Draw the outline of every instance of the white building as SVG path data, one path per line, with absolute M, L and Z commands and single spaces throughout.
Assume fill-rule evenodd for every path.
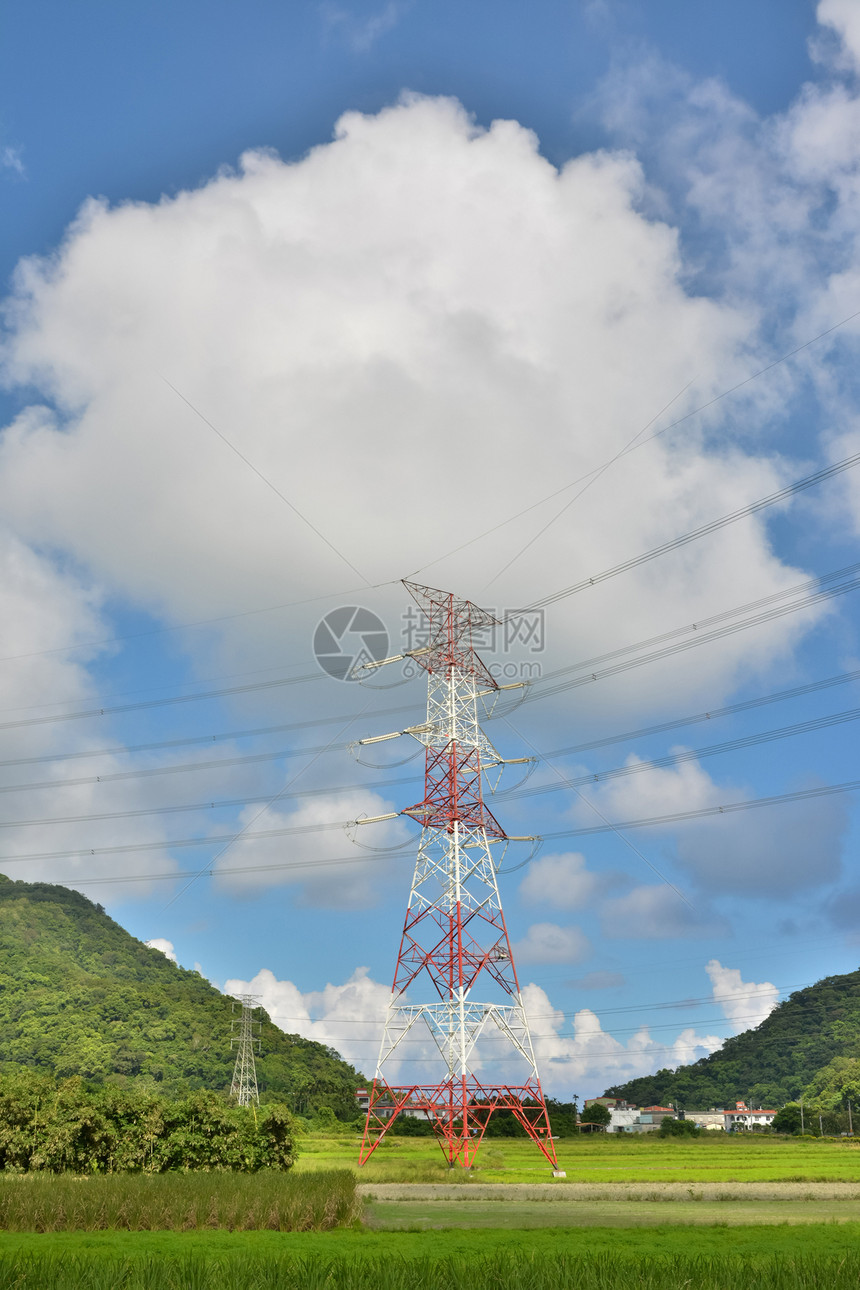
M 776 1110 L 748 1108 L 743 1101 L 737 1101 L 734 1110 L 726 1110 L 724 1117 L 726 1131 L 741 1130 L 747 1130 L 768 1127 L 773 1121 L 777 1113 Z

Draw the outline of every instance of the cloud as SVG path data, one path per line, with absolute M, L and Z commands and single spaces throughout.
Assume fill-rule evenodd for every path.
M 230 979 L 225 983 L 224 993 L 230 995 L 250 994 L 256 997 L 275 1025 L 289 1034 L 297 1034 L 335 1048 L 348 1062 L 366 1071 L 374 1068 L 390 994 L 390 987 L 373 981 L 364 967 L 360 967 L 341 985 L 327 984 L 322 990 L 303 993 L 291 981 L 278 979 L 270 969 L 264 968 L 248 981 Z
M 833 29 L 838 36 L 841 45 L 842 65 L 852 67 L 856 70 L 860 69 L 860 14 L 854 0 L 819 0 L 816 12 L 818 23 Z
M 177 962 L 177 958 L 172 941 L 162 938 L 153 938 L 143 943 L 149 947 L 157 950 L 164 954 L 168 959 L 175 963 Z
M 26 171 L 21 154 L 20 148 L 7 145 L 0 149 L 0 167 L 13 171 L 20 178 L 26 178 Z
M 705 909 L 692 908 L 668 885 L 639 885 L 624 895 L 607 900 L 601 908 L 601 924 L 604 935 L 611 938 L 634 939 L 661 939 L 704 936 L 724 930 L 724 924 Z
M 587 936 L 577 926 L 561 927 L 554 923 L 542 922 L 530 926 L 524 938 L 512 946 L 515 960 L 525 963 L 578 963 L 588 958 L 592 952 L 592 946 Z
M 743 981 L 740 970 L 725 967 L 715 958 L 706 963 L 706 971 L 712 982 L 714 1002 L 718 1003 L 727 1019 L 733 1023 L 735 1033 L 755 1028 L 770 1015 L 777 1004 L 779 996 L 778 988 L 770 982 L 758 984 Z
M 366 17 L 360 18 L 343 5 L 332 3 L 324 3 L 320 5 L 320 12 L 327 31 L 341 31 L 353 52 L 361 54 L 367 53 L 379 39 L 393 29 L 410 6 L 402 0 L 390 0 L 380 9 Z
M 365 827 L 359 848 L 350 841 L 351 832 L 340 825 L 360 817 L 387 814 L 396 808 L 369 790 L 354 793 L 318 796 L 291 810 L 281 810 L 274 806 L 245 808 L 240 815 L 240 828 L 245 830 L 214 865 L 213 872 L 220 890 L 238 894 L 251 894 L 275 886 L 299 886 L 303 904 L 326 908 L 363 908 L 376 902 L 379 882 L 389 861 L 383 851 L 409 841 L 412 833 L 401 819 Z M 252 836 L 285 829 L 297 831 L 297 837 L 289 837 L 289 856 L 285 856 L 285 837 Z M 376 855 L 366 853 L 371 846 L 384 849 Z
M 22 261 L 8 306 L 5 378 L 42 393 L 2 434 L 0 506 L 22 537 L 64 551 L 115 594 L 171 623 L 233 615 L 193 640 L 197 667 L 225 661 L 247 670 L 304 660 L 319 608 L 247 617 L 243 611 L 355 587 L 355 573 L 237 457 L 163 380 L 168 380 L 374 584 L 398 577 L 524 506 L 523 473 L 509 467 L 521 455 L 523 427 L 531 427 L 527 496 L 536 500 L 620 450 L 644 419 L 694 381 L 672 406 L 678 416 L 749 369 L 743 353 L 756 312 L 692 294 L 676 229 L 642 213 L 644 172 L 628 152 L 585 154 L 556 169 L 540 155 L 535 135 L 510 120 L 480 130 L 456 101 L 412 96 L 374 116 L 346 113 L 332 141 L 292 164 L 257 151 L 199 188 L 153 204 L 87 202 L 55 257 Z M 796 468 L 776 455 L 760 456 L 721 436 L 717 409 L 703 432 L 691 421 L 678 439 L 661 437 L 613 468 L 611 488 L 599 483 L 498 583 L 499 602 L 514 604 L 612 564 L 768 492 Z M 800 576 L 774 556 L 763 518 L 755 515 L 636 574 L 593 588 L 586 616 L 566 602 L 556 607 L 543 665 L 593 653 L 785 587 Z M 744 677 L 787 657 L 816 619 L 809 613 L 727 639 L 723 647 L 622 679 L 601 697 L 601 713 L 652 711 L 666 698 L 715 700 Z M 524 545 L 539 522 L 534 516 L 432 568 L 433 580 L 473 593 Z M 430 442 L 436 454 L 456 454 L 458 468 L 435 497 L 432 526 L 419 502 Z M 363 593 L 393 627 L 402 611 L 402 588 Z M 564 724 L 569 702 L 561 698 L 541 720 Z M 580 718 L 595 700 L 579 697 Z
M 587 870 L 585 857 L 577 852 L 568 854 L 548 855 L 532 862 L 519 888 L 520 898 L 527 904 L 550 904 L 559 909 L 572 910 L 584 908 L 589 904 L 592 898 L 605 884 L 601 877 Z
M 90 664 L 110 651 L 101 643 L 112 634 L 102 615 L 103 592 L 97 585 L 62 567 L 0 524 L 0 762 L 4 763 L 4 791 L 0 797 L 0 868 L 12 878 L 77 886 L 93 898 L 137 899 L 152 893 L 154 882 L 91 885 L 88 880 L 123 878 L 139 872 L 175 873 L 179 868 L 166 847 L 166 820 L 149 811 L 154 802 L 165 802 L 172 793 L 153 779 L 109 779 L 157 763 L 153 757 L 122 755 L 122 744 L 108 716 L 86 721 L 52 721 L 50 717 L 99 707 Z M 89 754 L 107 744 L 113 751 L 97 757 Z M 110 848 L 140 847 L 140 852 L 115 850 Z
M 708 1055 L 722 1045 L 722 1038 L 714 1035 L 699 1035 L 689 1026 L 666 1044 L 652 1040 L 647 1027 L 643 1026 L 623 1044 L 603 1029 L 599 1016 L 590 1009 L 580 1009 L 573 1018 L 573 1035 L 564 1034 L 565 1014 L 552 1006 L 546 993 L 538 986 L 530 983 L 522 993 L 530 1020 L 531 1034 L 544 1088 L 550 1095 L 567 1100 L 576 1093 L 582 1098 L 607 1087 L 654 1071 L 659 1068 L 674 1068 Z
M 712 895 L 737 895 L 787 900 L 793 893 L 833 882 L 840 874 L 843 843 L 849 821 L 849 805 L 839 796 L 786 803 L 776 806 L 651 827 L 641 835 L 646 839 L 672 837 L 677 861 L 702 890 Z M 610 820 L 620 822 L 721 806 L 759 796 L 755 789 L 713 781 L 698 762 L 690 761 L 673 768 L 660 768 L 612 781 L 589 791 Z M 626 765 L 646 764 L 640 758 L 629 756 Z M 814 787 L 816 782 L 808 780 L 790 787 Z M 577 810 L 577 818 L 585 819 L 584 811 Z

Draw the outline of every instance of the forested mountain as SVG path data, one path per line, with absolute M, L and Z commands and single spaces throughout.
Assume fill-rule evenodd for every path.
M 606 1095 L 620 1097 L 641 1106 L 673 1103 L 680 1108 L 699 1109 L 732 1104 L 740 1098 L 755 1106 L 777 1107 L 798 1097 L 835 1058 L 860 1058 L 860 970 L 848 974 L 828 977 L 810 987 L 796 992 L 780 1005 L 758 1027 L 726 1040 L 721 1049 L 696 1063 L 633 1080 L 606 1090 Z
M 82 894 L 61 886 L 11 881 L 0 874 L 0 1072 L 30 1067 L 62 1077 L 80 1075 L 89 1081 L 147 1088 L 169 1097 L 199 1089 L 229 1091 L 235 1054 L 230 1053 L 231 1002 L 196 972 L 185 970 L 136 939 Z M 302 1115 L 327 1105 L 345 1119 L 356 1116 L 355 1089 L 364 1079 L 332 1050 L 315 1042 L 281 1032 L 263 1013 L 261 1055 L 256 1062 L 262 1100 L 274 1096 Z

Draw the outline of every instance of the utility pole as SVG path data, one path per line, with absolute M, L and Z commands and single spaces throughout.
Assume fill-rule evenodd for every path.
M 510 1111 L 558 1174 L 555 1149 L 497 883 L 497 869 L 510 839 L 483 801 L 482 779 L 487 770 L 508 764 L 489 743 L 479 724 L 478 705 L 496 701 L 499 685 L 472 646 L 476 633 L 499 622 L 487 611 L 448 592 L 404 582 L 429 624 L 429 645 L 408 655 L 428 673 L 427 722 L 405 730 L 425 746 L 425 790 L 421 802 L 400 812 L 421 824 L 422 832 L 359 1159 L 363 1165 L 401 1114 L 419 1114 L 429 1120 L 450 1166 L 472 1164 L 492 1113 Z M 398 1078 L 403 1058 L 439 1071 L 437 1082 L 405 1083 Z M 475 1001 L 472 991 L 480 976 L 487 1001 Z M 430 1002 L 406 1002 L 407 992 L 420 999 L 422 991 Z M 378 742 L 392 735 L 361 741 Z
M 853 1136 L 852 1108 L 850 1098 L 848 1101 L 849 1136 Z
M 802 1135 L 805 1133 L 804 1116 L 803 1098 L 801 1095 L 800 1102 L 801 1124 L 801 1131 Z
M 259 1099 L 255 1063 L 255 1051 L 259 1055 L 261 1042 L 260 1038 L 261 1022 L 253 1018 L 258 1001 L 256 996 L 245 994 L 236 996 L 235 1000 L 241 1005 L 240 1017 L 231 1019 L 231 1050 L 236 1047 L 237 1051 L 232 1084 L 230 1092 L 241 1106 L 259 1106 Z

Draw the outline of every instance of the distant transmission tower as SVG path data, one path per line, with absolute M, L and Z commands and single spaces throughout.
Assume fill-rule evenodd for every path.
M 259 1054 L 261 1041 L 259 1037 L 262 1023 L 254 1019 L 254 1012 L 258 1002 L 258 997 L 248 994 L 235 996 L 236 1001 L 241 1005 L 241 1016 L 231 1021 L 231 1050 L 235 1045 L 237 1052 L 230 1095 L 235 1097 L 239 1105 L 259 1105 L 259 1099 L 255 1063 L 255 1050 Z
M 403 811 L 423 827 L 359 1160 L 363 1165 L 401 1114 L 419 1114 L 430 1120 L 449 1163 L 472 1164 L 492 1113 L 509 1110 L 557 1172 L 557 1162 L 527 1020 L 501 905 L 492 847 L 503 853 L 508 836 L 482 801 L 482 774 L 505 763 L 483 734 L 478 719 L 478 701 L 494 697 L 499 686 L 472 646 L 475 633 L 498 623 L 491 614 L 451 594 L 408 582 L 404 583 L 429 622 L 429 646 L 409 654 L 428 674 L 427 721 L 406 731 L 425 745 L 425 793 L 421 802 Z M 427 1061 L 442 1064 L 437 1083 L 410 1083 L 387 1076 L 396 1062 L 416 1063 L 416 1049 L 429 1054 Z M 472 990 L 480 975 L 489 1001 L 476 1001 Z M 406 993 L 420 998 L 430 987 L 431 1002 L 406 1002 Z

